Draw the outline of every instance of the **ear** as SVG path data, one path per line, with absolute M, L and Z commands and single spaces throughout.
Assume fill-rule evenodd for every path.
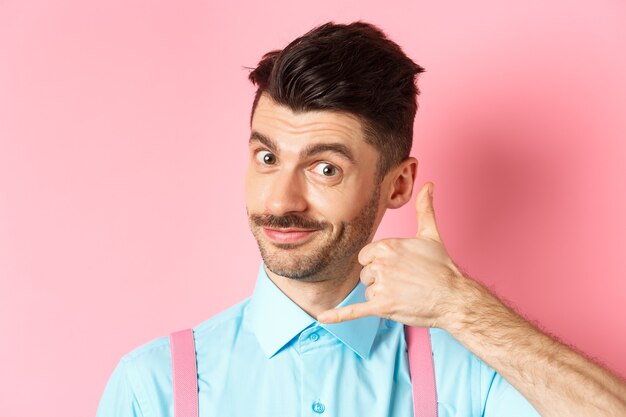
M 389 186 L 388 197 L 386 202 L 387 208 L 397 209 L 407 203 L 410 200 L 416 176 L 418 161 L 415 157 L 410 157 L 389 172 Z

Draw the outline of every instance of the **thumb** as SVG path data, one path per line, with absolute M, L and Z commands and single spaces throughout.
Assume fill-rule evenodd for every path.
M 440 235 L 436 224 L 436 220 L 433 205 L 432 189 L 434 184 L 431 182 L 427 182 L 420 190 L 416 199 L 416 210 L 418 227 L 416 236 L 429 238 L 441 242 Z

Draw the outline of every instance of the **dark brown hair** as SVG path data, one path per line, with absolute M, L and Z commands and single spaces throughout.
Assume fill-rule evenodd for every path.
M 316 27 L 289 43 L 284 49 L 270 51 L 264 55 L 256 68 L 251 71 L 248 78 L 257 87 L 250 118 L 250 125 L 260 96 L 264 92 L 277 103 L 288 107 L 295 113 L 317 110 L 345 111 L 355 116 L 361 121 L 365 141 L 375 147 L 380 153 L 377 165 L 377 178 L 379 183 L 391 168 L 408 158 L 412 145 L 414 120 L 417 109 L 417 97 L 419 90 L 416 85 L 416 76 L 425 70 L 408 58 L 397 44 L 387 38 L 383 31 L 374 25 L 359 20 L 350 24 L 336 24 L 332 21 Z

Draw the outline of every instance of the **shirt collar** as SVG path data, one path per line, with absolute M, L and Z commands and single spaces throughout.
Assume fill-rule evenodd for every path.
M 315 323 L 334 335 L 362 358 L 367 358 L 379 327 L 381 318 L 377 316 L 368 316 L 333 324 L 319 323 L 281 291 L 267 274 L 264 262 L 261 262 L 253 294 L 248 307 L 248 312 L 252 328 L 266 356 L 271 359 L 282 347 L 303 330 Z M 341 307 L 356 303 L 366 302 L 365 293 L 365 286 L 360 280 L 353 290 L 335 307 Z

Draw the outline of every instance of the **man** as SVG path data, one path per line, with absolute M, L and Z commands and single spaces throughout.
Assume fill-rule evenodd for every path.
M 195 327 L 200 416 L 413 416 L 413 402 L 403 325 L 430 327 L 439 416 L 626 416 L 626 386 L 620 379 L 534 328 L 473 279 L 464 274 L 449 257 L 436 227 L 430 182 L 417 193 L 418 230 L 414 238 L 371 240 L 387 208 L 399 208 L 411 199 L 418 161 L 410 156 L 417 91 L 415 76 L 423 71 L 376 27 L 363 22 L 340 26 L 329 21 L 290 43 L 284 50 L 268 52 L 249 77 L 258 87 L 252 109 L 246 196 L 249 224 L 262 258 L 253 295 Z M 98 408 L 98 417 L 172 416 L 170 340 L 165 336 L 139 347 L 121 358 L 106 387 Z

